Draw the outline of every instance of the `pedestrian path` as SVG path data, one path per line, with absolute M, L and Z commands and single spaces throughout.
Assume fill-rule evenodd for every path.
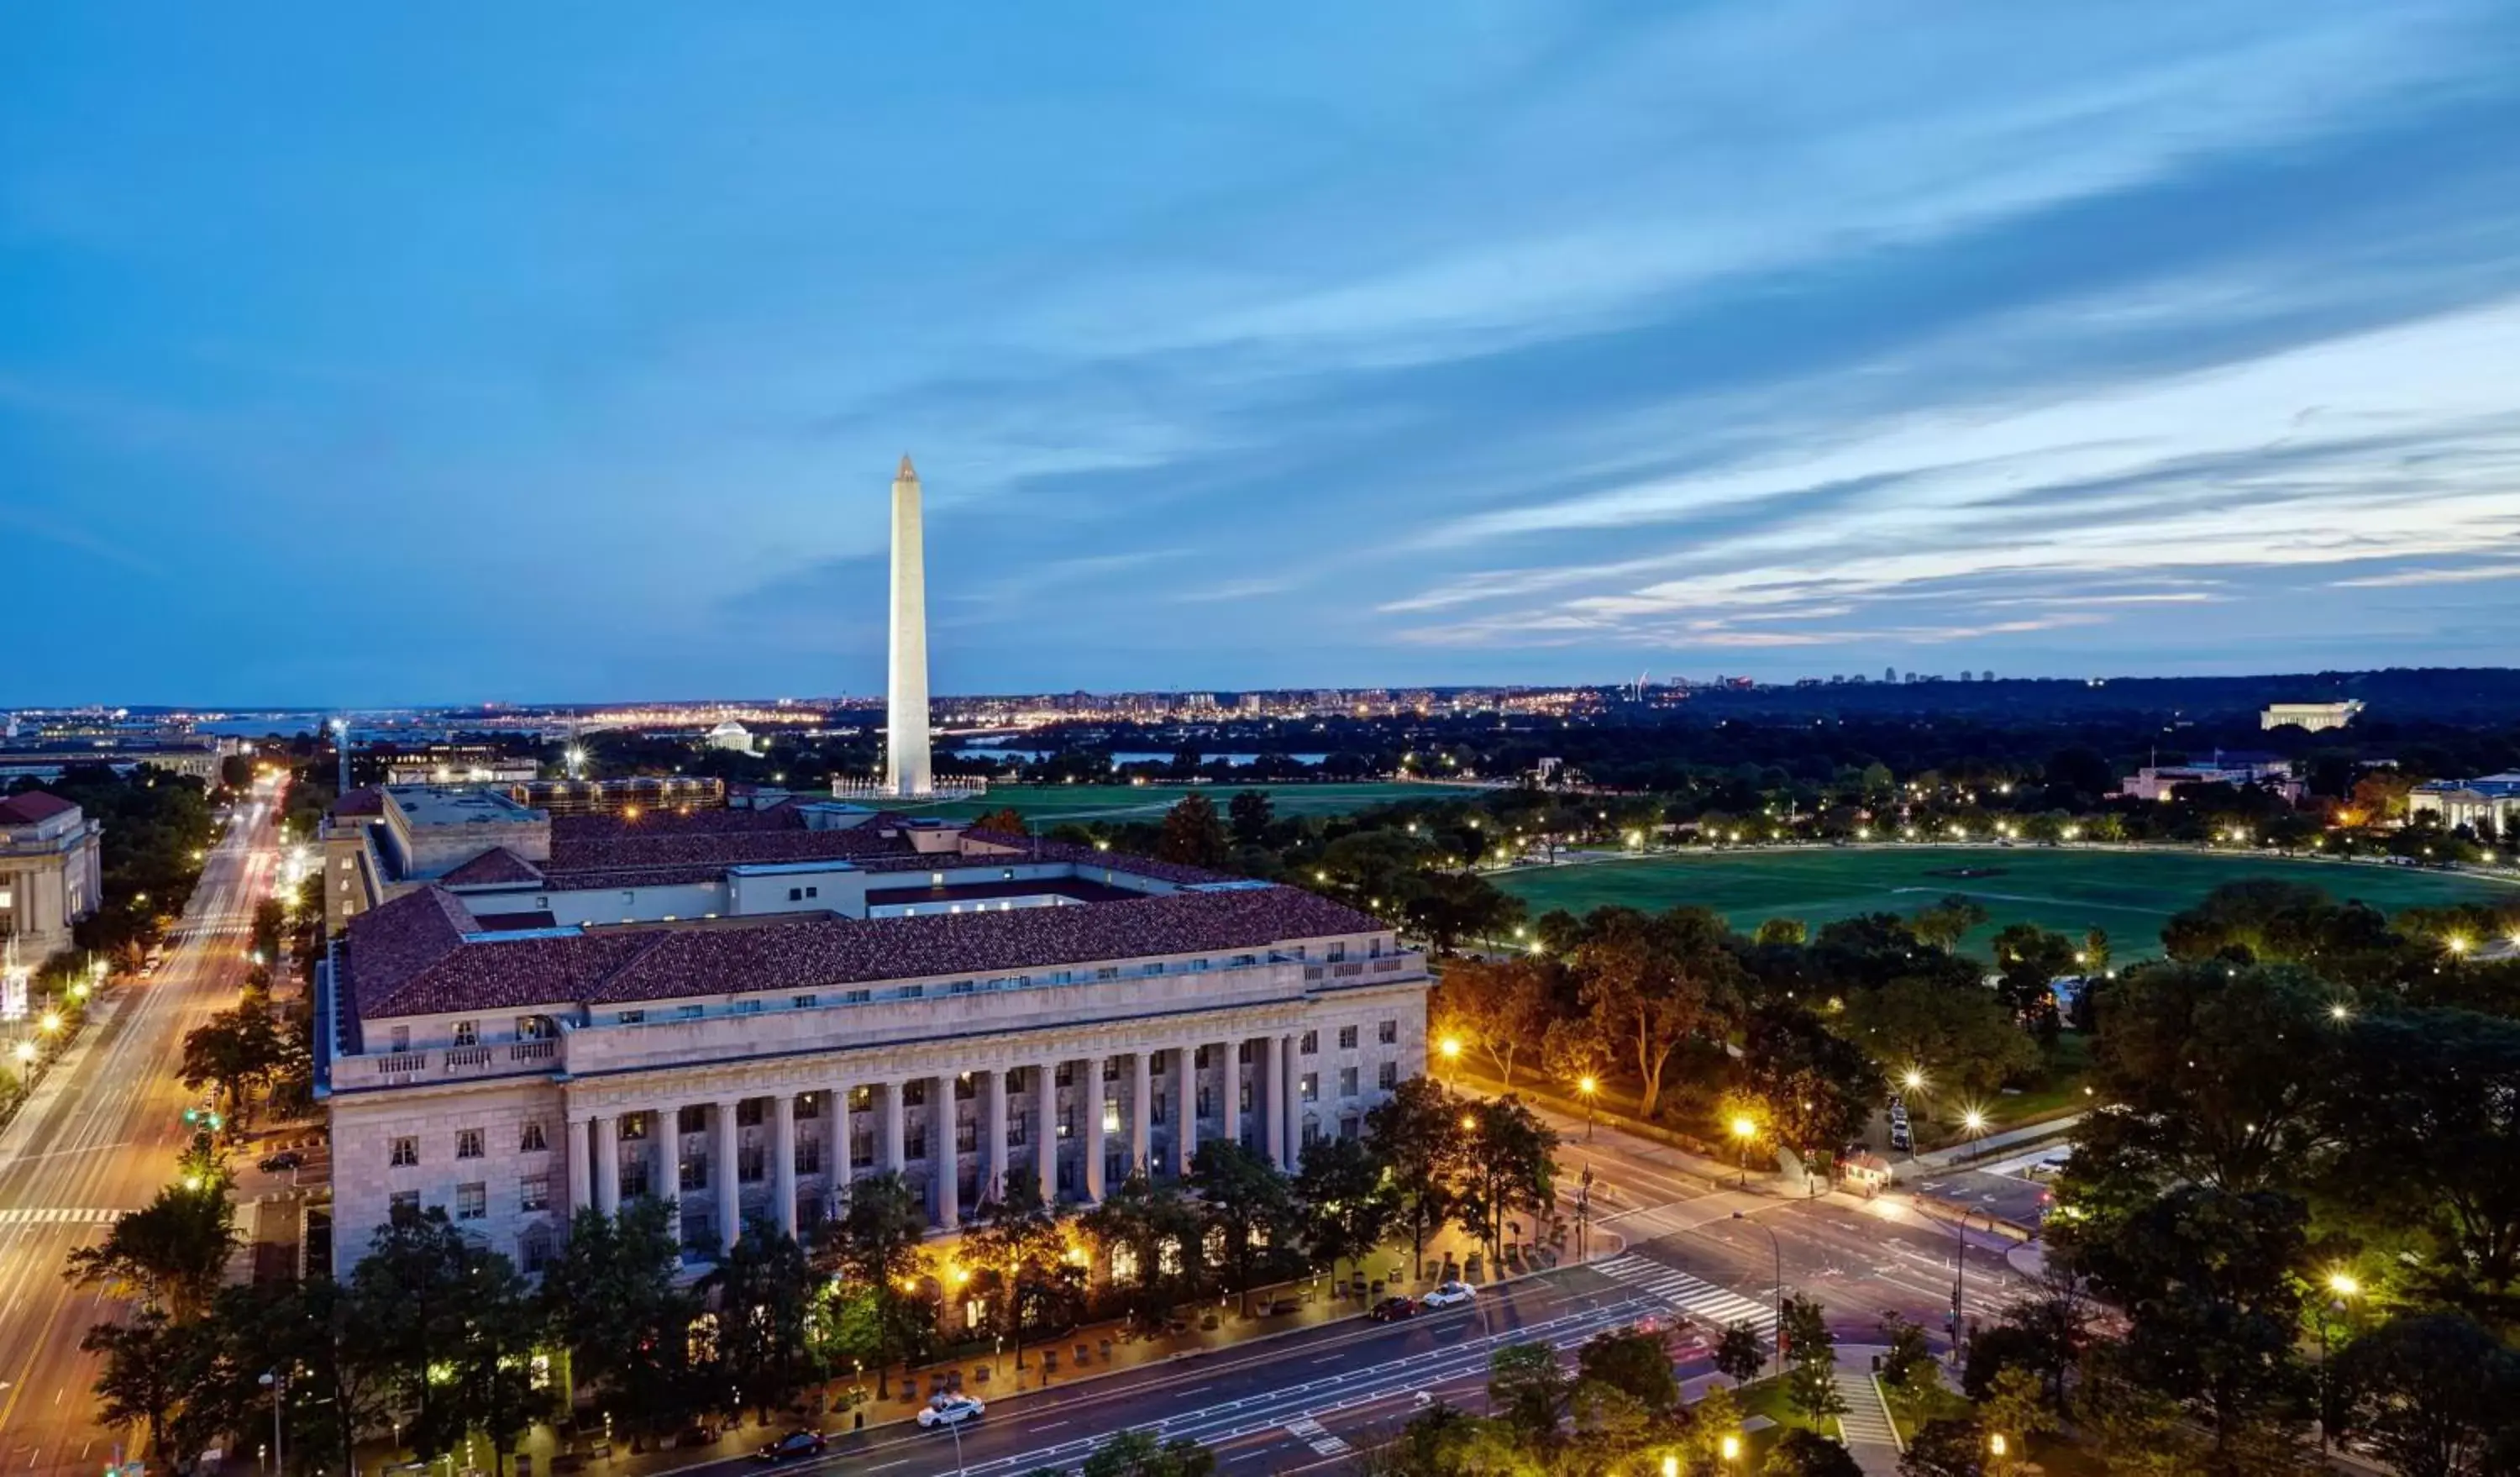
M 1903 1449 L 1879 1388 L 1870 1371 L 1868 1348 L 1838 1348 L 1834 1369 L 1835 1383 L 1844 1408 L 1838 1416 L 1841 1439 L 1849 1454 L 1866 1473 L 1891 1477 L 1898 1472 Z
M 1595 1270 L 1658 1298 L 1706 1324 L 1716 1333 L 1737 1322 L 1749 1322 L 1763 1339 L 1774 1340 L 1777 1320 L 1774 1309 L 1641 1255 L 1629 1253 L 1592 1264 Z

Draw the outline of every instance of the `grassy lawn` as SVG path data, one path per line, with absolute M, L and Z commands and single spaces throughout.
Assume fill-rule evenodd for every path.
M 1814 847 L 1783 850 L 1623 858 L 1506 873 L 1493 878 L 1538 913 L 1561 907 L 1577 913 L 1611 903 L 1655 910 L 1688 903 L 1710 907 L 1745 932 L 1768 918 L 1798 918 L 1814 929 L 1842 918 L 1876 912 L 1911 914 L 1951 893 L 1971 897 L 1988 910 L 1992 921 L 1969 935 L 1962 947 L 1983 956 L 1995 931 L 2023 920 L 2078 937 L 2092 926 L 2106 930 L 2119 963 L 2157 953 L 2161 923 L 2223 882 L 2261 875 L 2307 882 L 2390 913 L 2410 906 L 2510 900 L 2511 884 L 2485 877 L 2409 869 L 2169 851 L 2023 847 Z
M 984 797 L 915 808 L 922 814 L 964 819 L 1012 806 L 1042 828 L 1063 823 L 1156 821 L 1178 800 L 1193 791 L 1206 793 L 1221 811 L 1238 790 L 1255 787 L 1269 792 L 1279 816 L 1339 815 L 1394 801 L 1475 797 L 1480 791 L 1458 786 L 1400 783 L 1238 784 L 1131 784 L 993 785 Z
M 1921 1378 L 1916 1389 L 1902 1390 L 1883 1385 L 1892 1421 L 1903 1444 L 1912 1439 L 1916 1430 L 1928 1421 L 1939 1418 L 1967 1418 L 1974 1409 L 1962 1395 L 1936 1380 L 1930 1387 L 1923 1387 Z

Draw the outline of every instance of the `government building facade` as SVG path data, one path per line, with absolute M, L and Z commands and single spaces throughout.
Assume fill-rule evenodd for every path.
M 328 912 L 340 919 L 318 985 L 318 1091 L 332 1125 L 336 1267 L 347 1269 L 399 1207 L 442 1207 L 457 1227 L 536 1271 L 561 1242 L 571 1211 L 653 1196 L 676 1206 L 687 1256 L 702 1258 L 755 1217 L 801 1235 L 839 1212 L 854 1179 L 894 1171 L 919 1188 L 937 1231 L 954 1230 L 1012 1173 L 1028 1173 L 1069 1204 L 1092 1204 L 1133 1172 L 1178 1178 L 1203 1141 L 1235 1141 L 1292 1170 L 1312 1142 L 1360 1134 L 1366 1113 L 1425 1063 L 1426 962 L 1375 918 L 1300 890 L 832 801 L 780 798 L 716 810 L 552 816 L 490 790 L 400 785 L 345 796 L 327 832 L 355 865 L 327 877 Z

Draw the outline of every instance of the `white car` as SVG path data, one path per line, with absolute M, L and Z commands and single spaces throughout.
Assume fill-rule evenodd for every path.
M 1468 1284 L 1457 1280 L 1445 1282 L 1423 1296 L 1421 1301 L 1426 1307 L 1439 1309 L 1467 1304 L 1473 1301 L 1476 1290 Z
M 920 1410 L 916 1418 L 921 1427 L 929 1429 L 951 1426 L 978 1418 L 985 1409 L 983 1401 L 967 1395 L 938 1395 Z

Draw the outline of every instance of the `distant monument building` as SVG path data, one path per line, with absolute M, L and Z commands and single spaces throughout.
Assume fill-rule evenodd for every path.
M 2262 711 L 2262 729 L 2270 731 L 2286 726 L 2296 726 L 2313 733 L 2346 727 L 2365 706 L 2361 700 L 2350 699 L 2330 702 L 2272 703 Z
M 909 455 L 903 455 L 892 486 L 889 642 L 887 696 L 885 792 L 896 798 L 925 797 L 931 793 L 929 716 L 924 609 L 923 526 L 921 484 Z

